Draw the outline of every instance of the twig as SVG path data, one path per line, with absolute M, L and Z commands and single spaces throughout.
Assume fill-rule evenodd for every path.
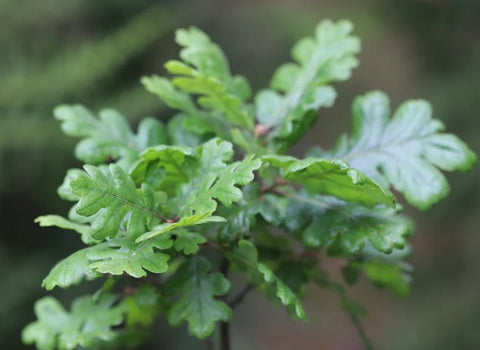
M 252 289 L 253 291 L 254 286 L 252 284 L 248 283 L 240 293 L 233 299 L 227 304 L 233 309 L 241 303 L 245 298 Z
M 289 184 L 285 180 L 281 178 L 278 178 L 274 180 L 274 181 L 271 185 L 263 187 L 260 191 L 262 195 L 268 192 L 273 192 L 271 193 L 279 194 L 278 190 L 277 189 L 278 186 L 283 186 Z M 282 192 L 281 196 L 283 194 Z
M 372 350 L 374 349 L 373 345 L 370 341 L 363 326 L 358 317 L 351 315 L 351 320 L 357 330 L 358 334 L 359 334 L 363 344 L 365 350 Z
M 230 323 L 228 322 L 222 322 L 220 325 L 220 349 L 223 350 L 230 350 Z
M 214 343 L 211 337 L 204 339 L 204 343 L 207 349 L 210 350 L 214 350 Z

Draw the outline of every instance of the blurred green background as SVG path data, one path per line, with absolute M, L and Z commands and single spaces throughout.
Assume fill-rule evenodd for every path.
M 80 165 L 73 157 L 74 141 L 64 136 L 51 115 L 56 104 L 79 102 L 95 110 L 104 107 L 118 108 L 134 123 L 148 114 L 166 120 L 171 114 L 155 97 L 144 91 L 139 82 L 140 75 L 164 72 L 162 65 L 168 59 L 176 57 L 178 50 L 173 41 L 173 30 L 181 26 L 196 25 L 209 33 L 213 40 L 221 45 L 230 59 L 233 72 L 247 75 L 255 89 L 266 86 L 275 68 L 289 58 L 289 50 L 296 39 L 311 34 L 318 20 L 348 18 L 356 25 L 355 33 L 362 38 L 361 64 L 349 82 L 338 85 L 339 97 L 334 108 L 321 111 L 319 122 L 304 141 L 292 151 L 300 156 L 308 145 L 319 144 L 330 147 L 339 133 L 350 130 L 350 105 L 355 95 L 379 88 L 390 95 L 394 106 L 407 98 L 427 98 L 433 103 L 436 117 L 444 121 L 449 131 L 456 133 L 479 154 L 480 150 L 480 120 L 477 107 L 480 100 L 480 1 L 470 0 L 317 0 L 177 1 L 125 0 L 0 0 L 0 349 L 21 349 L 20 332 L 23 326 L 34 319 L 32 308 L 34 301 L 46 293 L 40 287 L 41 281 L 55 262 L 82 246 L 75 235 L 52 229 L 40 229 L 32 222 L 36 216 L 48 213 L 66 214 L 69 205 L 55 195 L 67 168 Z M 411 298 L 398 299 L 386 290 L 378 290 L 364 280 L 349 293 L 365 305 L 369 312 L 364 325 L 379 349 L 403 350 L 456 349 L 480 349 L 480 193 L 478 183 L 480 168 L 477 164 L 471 173 L 450 175 L 452 195 L 427 213 L 407 209 L 418 223 L 410 261 L 415 267 Z M 329 292 L 312 286 L 306 296 L 305 305 L 311 321 L 307 326 L 290 320 L 283 310 L 270 305 L 260 296 L 250 295 L 233 319 L 233 349 L 362 349 L 360 340 L 338 300 Z M 172 330 L 161 321 L 149 343 L 142 349 L 202 349 L 204 345 L 188 336 L 184 327 Z M 72 297 L 93 288 L 87 283 L 67 291 L 54 291 L 55 295 L 68 303 Z M 334 274 L 338 269 L 338 261 L 330 264 Z

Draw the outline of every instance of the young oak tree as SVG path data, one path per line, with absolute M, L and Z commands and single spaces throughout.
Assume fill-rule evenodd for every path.
M 232 74 L 222 50 L 197 28 L 179 29 L 175 39 L 181 47 L 180 59 L 165 63 L 169 78 L 154 76 L 141 78 L 145 88 L 178 112 L 166 125 L 151 117 L 142 120 L 135 134 L 119 112 L 105 108 L 97 116 L 81 105 L 61 105 L 53 112 L 67 135 L 82 138 L 75 150 L 76 157 L 85 163 L 83 169 L 70 169 L 57 193 L 64 199 L 74 203 L 67 218 L 56 215 L 41 216 L 35 220 L 42 226 L 55 226 L 77 232 L 86 246 L 58 263 L 43 281 L 45 289 L 66 288 L 86 280 L 103 279 L 104 283 L 96 293 L 75 299 L 69 311 L 50 295 L 35 303 L 36 320 L 25 327 L 22 336 L 25 344 L 35 344 L 39 350 L 138 346 L 148 335 L 157 318 L 164 316 L 173 327 L 186 322 L 190 334 L 201 339 L 209 339 L 219 324 L 219 349 L 230 349 L 228 322 L 232 319 L 232 311 L 252 288 L 285 308 L 294 318 L 306 321 L 307 315 L 299 299 L 310 281 L 337 293 L 368 348 L 372 348 L 358 319 L 366 313 L 362 307 L 347 297 L 344 286 L 331 280 L 320 264 L 320 255 L 346 259 L 343 270 L 346 283 L 352 284 L 362 272 L 376 285 L 387 287 L 400 296 L 409 295 L 409 265 L 404 261 L 409 251 L 406 240 L 412 233 L 412 225 L 388 189 L 392 187 L 411 205 L 425 211 L 448 194 L 449 186 L 441 171 L 467 171 L 477 159 L 474 153 L 454 135 L 445 133 L 443 124 L 433 118 L 429 102 L 410 99 L 392 113 L 388 97 L 380 91 L 369 92 L 355 99 L 352 110 L 354 127 L 351 136 L 343 135 L 333 150 L 313 148 L 303 160 L 285 154 L 317 120 L 319 108 L 333 106 L 337 91 L 329 84 L 348 79 L 356 65 L 361 42 L 351 34 L 352 26 L 348 21 L 322 21 L 313 36 L 300 40 L 292 50 L 294 62 L 284 64 L 275 72 L 269 87 L 253 96 L 245 77 Z M 245 288 L 232 296 L 229 273 L 244 274 Z

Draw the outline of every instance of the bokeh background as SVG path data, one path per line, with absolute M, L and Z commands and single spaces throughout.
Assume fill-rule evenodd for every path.
M 196 25 L 209 33 L 224 49 L 230 59 L 233 72 L 247 75 L 255 89 L 266 86 L 276 66 L 289 59 L 290 46 L 301 36 L 310 35 L 319 20 L 348 18 L 356 25 L 355 33 L 362 38 L 361 64 L 350 81 L 337 85 L 339 97 L 334 108 L 322 111 L 317 125 L 293 152 L 299 156 L 310 145 L 332 146 L 337 134 L 350 129 L 350 106 L 355 95 L 374 89 L 381 89 L 390 94 L 394 107 L 407 98 L 427 98 L 433 103 L 436 117 L 445 122 L 449 131 L 456 133 L 479 154 L 480 146 L 480 1 L 470 0 L 292 0 L 194 1 L 108 0 L 0 0 L 0 349 L 26 349 L 19 340 L 22 326 L 34 319 L 32 308 L 34 301 L 46 293 L 40 287 L 41 281 L 55 262 L 82 246 L 75 235 L 52 229 L 40 229 L 32 222 L 36 216 L 48 213 L 66 213 L 68 205 L 55 195 L 67 168 L 80 165 L 73 157 L 74 141 L 64 136 L 52 116 L 52 110 L 56 104 L 79 102 L 95 110 L 104 107 L 115 107 L 128 116 L 133 125 L 143 116 L 152 115 L 166 121 L 171 114 L 155 97 L 145 92 L 139 82 L 140 75 L 164 72 L 162 65 L 168 59 L 176 57 L 178 50 L 173 41 L 173 30 L 181 26 Z M 370 313 L 365 319 L 365 327 L 379 349 L 401 350 L 480 349 L 480 188 L 478 184 L 480 169 L 478 165 L 469 173 L 448 175 L 453 190 L 448 199 L 425 213 L 406 208 L 418 222 L 410 261 L 415 267 L 411 298 L 398 299 L 388 291 L 377 289 L 364 280 L 350 290 L 351 296 L 362 303 Z M 307 326 L 290 320 L 283 310 L 270 305 L 260 296 L 250 295 L 233 319 L 233 349 L 304 349 L 361 349 L 360 340 L 335 295 L 311 285 L 304 301 L 311 321 Z M 152 339 L 143 349 L 203 349 L 203 344 L 192 339 L 182 327 L 171 331 L 161 320 Z M 93 287 L 87 283 L 67 291 L 54 291 L 55 295 L 66 302 Z

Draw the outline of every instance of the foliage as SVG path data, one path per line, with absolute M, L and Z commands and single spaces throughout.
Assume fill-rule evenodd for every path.
M 83 138 L 76 147 L 76 156 L 85 163 L 83 169 L 69 170 L 59 191 L 60 197 L 75 203 L 67 219 L 56 215 L 43 216 L 36 220 L 43 226 L 55 226 L 77 231 L 88 246 L 58 263 L 43 282 L 45 289 L 64 288 L 86 279 L 106 278 L 105 284 L 96 294 L 76 299 L 69 314 L 53 298 L 40 299 L 35 308 L 38 319 L 24 329 L 23 338 L 26 343 L 35 343 L 39 349 L 111 346 L 115 344 L 130 344 L 131 327 L 146 329 L 162 314 L 173 327 L 187 322 L 190 334 L 202 339 L 212 336 L 218 322 L 225 327 L 243 294 L 230 298 L 229 273 L 236 271 L 244 275 L 247 285 L 245 291 L 254 288 L 285 308 L 295 319 L 308 320 L 300 299 L 309 280 L 338 293 L 344 307 L 360 331 L 366 347 L 371 347 L 358 321 L 365 311 L 346 296 L 345 287 L 331 280 L 319 264 L 320 254 L 344 258 L 343 274 L 347 283 L 355 283 L 362 271 L 376 285 L 389 288 L 402 297 L 408 294 L 409 266 L 403 261 L 408 255 L 407 237 L 412 234 L 412 226 L 389 191 L 390 185 L 404 194 L 408 202 L 424 210 L 447 194 L 448 184 L 439 170 L 468 170 L 475 161 L 475 155 L 456 136 L 439 133 L 443 127 L 439 121 L 432 119 L 429 104 L 423 101 L 408 101 L 389 120 L 388 98 L 381 92 L 372 92 L 358 98 L 353 105 L 354 129 L 352 139 L 342 138 L 335 150 L 312 149 L 308 158 L 298 159 L 284 154 L 317 119 L 317 108 L 333 105 L 336 91 L 328 83 L 346 80 L 357 63 L 358 39 L 351 35 L 352 26 L 347 22 L 322 21 L 318 26 L 314 37 L 301 40 L 294 48 L 292 54 L 296 62 L 283 65 L 273 76 L 271 89 L 260 91 L 250 103 L 250 88 L 244 77 L 232 75 L 222 50 L 196 27 L 177 31 L 176 40 L 182 47 L 179 60 L 165 63 L 171 78 L 145 77 L 141 80 L 146 88 L 179 112 L 166 125 L 150 118 L 140 121 L 137 133 L 133 133 L 121 115 L 113 110 L 100 111 L 98 118 L 82 106 L 61 106 L 54 111 L 67 135 Z M 131 283 L 143 286 L 131 292 Z

